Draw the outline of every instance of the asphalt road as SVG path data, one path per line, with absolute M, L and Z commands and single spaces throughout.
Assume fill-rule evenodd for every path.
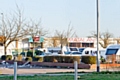
M 40 74 L 49 73 L 62 72 L 73 72 L 76 70 L 72 69 L 67 69 L 53 68 L 35 68 L 37 69 L 33 68 L 28 68 L 24 69 L 17 69 L 17 74 Z M 6 74 L 13 75 L 14 73 L 14 69 L 6 68 L 0 67 L 0 74 Z M 78 72 L 94 72 L 97 70 L 95 69 L 78 69 Z M 106 70 L 113 71 L 120 71 L 120 68 L 113 68 L 109 69 L 102 69 L 99 71 L 108 71 Z

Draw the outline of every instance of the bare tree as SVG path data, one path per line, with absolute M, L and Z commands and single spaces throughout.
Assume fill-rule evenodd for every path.
M 101 40 L 99 43 L 103 48 L 106 48 L 108 45 L 111 44 L 110 40 L 109 39 L 113 37 L 113 34 L 107 31 L 106 32 L 102 32 L 102 33 L 101 32 L 99 37 L 100 39 Z M 92 36 L 91 37 L 95 37 L 96 38 L 97 37 L 97 34 L 94 31 L 92 32 Z M 102 41 L 102 42 L 101 41 Z
M 34 37 L 37 36 L 46 36 L 48 34 L 48 30 L 44 30 L 44 29 L 41 25 L 41 20 L 37 22 L 35 22 L 32 20 L 29 22 L 32 24 L 27 25 L 31 28 L 29 28 L 29 32 L 30 36 Z
M 60 44 L 57 42 L 59 39 L 59 38 L 55 36 L 51 38 L 52 43 L 53 47 L 56 47 Z
M 32 23 L 27 26 L 31 27 L 29 29 L 29 34 L 33 39 L 35 39 L 33 38 L 37 36 L 40 37 L 46 36 L 49 32 L 48 30 L 44 30 L 44 29 L 41 25 L 41 21 L 35 22 L 33 20 L 29 21 Z M 33 41 L 33 49 L 35 45 L 35 44 L 34 40 Z M 41 41 L 41 46 L 43 44 Z
M 12 43 L 12 42 L 17 40 L 23 37 L 23 36 L 27 36 L 29 32 L 29 30 L 28 32 L 29 27 L 27 27 L 25 23 L 25 19 L 23 19 L 22 14 L 20 9 L 19 8 L 15 14 L 10 16 L 11 17 L 4 16 L 3 12 L 2 15 L 1 13 L 2 17 L 0 28 L 0 35 L 5 36 L 0 38 L 2 38 L 2 42 L 4 47 L 5 55 L 7 54 L 7 51 L 6 51 L 9 44 Z
M 76 36 L 75 32 L 73 31 L 73 27 L 71 27 L 71 23 L 69 23 L 68 28 L 65 32 L 65 29 L 64 31 L 60 31 L 56 30 L 55 34 L 56 38 L 57 36 L 59 40 L 61 45 L 61 50 L 63 46 L 65 46 L 63 45 L 68 46 L 68 41 L 67 40 L 68 38 Z

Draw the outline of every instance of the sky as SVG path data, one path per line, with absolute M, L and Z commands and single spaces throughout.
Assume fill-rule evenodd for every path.
M 0 13 L 6 14 L 13 13 L 17 10 L 16 4 L 17 5 L 18 5 L 21 10 L 23 10 L 23 14 L 25 18 L 30 19 L 37 21 L 41 20 L 41 25 L 44 29 L 49 30 L 49 35 L 54 35 L 55 31 L 56 30 L 60 31 L 64 31 L 68 29 L 68 27 L 69 23 L 72 28 L 73 26 L 73 31 L 75 31 L 77 36 L 80 37 L 85 37 L 90 36 L 92 31 L 96 31 L 97 30 L 96 19 L 97 21 L 96 11 L 97 13 L 96 6 L 96 0 L 0 0 Z M 104 32 L 108 31 L 114 35 L 114 37 L 120 37 L 120 0 L 99 0 L 99 5 L 100 23 L 99 28 L 100 32 Z

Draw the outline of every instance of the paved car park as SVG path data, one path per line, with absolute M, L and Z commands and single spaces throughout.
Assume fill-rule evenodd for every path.
M 17 69 L 17 74 L 27 74 L 25 75 L 30 74 L 42 74 L 49 73 L 62 72 L 73 72 L 76 70 L 72 69 L 66 69 L 52 68 L 35 68 L 37 69 L 33 68 L 27 68 L 25 69 Z M 0 74 L 6 74 L 13 75 L 14 73 L 14 69 L 4 68 L 0 68 Z M 94 72 L 97 70 L 95 69 L 78 69 L 78 72 Z M 120 68 L 113 68 L 109 69 L 102 69 L 99 71 L 108 71 L 106 70 L 113 71 L 120 71 Z

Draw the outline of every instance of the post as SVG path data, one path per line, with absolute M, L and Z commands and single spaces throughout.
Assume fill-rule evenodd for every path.
M 33 55 L 34 57 L 34 53 L 35 43 L 33 39 L 33 41 Z
M 100 59 L 99 54 L 99 2 L 98 1 L 100 0 L 96 0 L 97 8 L 97 72 L 100 72 L 100 66 L 99 57 Z
M 14 65 L 14 80 L 17 80 L 17 62 L 15 60 Z
M 76 60 L 74 63 L 74 67 L 75 71 L 74 80 L 77 80 L 77 71 L 78 65 Z

